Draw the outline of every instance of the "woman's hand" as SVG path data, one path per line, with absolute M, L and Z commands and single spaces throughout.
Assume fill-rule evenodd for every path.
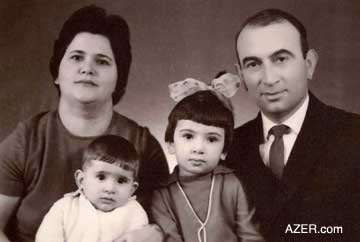
M 126 233 L 114 241 L 115 242 L 162 242 L 163 240 L 163 234 L 161 230 L 158 225 L 154 224 L 150 224 L 145 226 L 140 229 L 134 230 L 127 233 Z

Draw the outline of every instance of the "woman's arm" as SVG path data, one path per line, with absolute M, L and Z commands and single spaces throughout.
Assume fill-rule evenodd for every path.
M 14 211 L 20 199 L 19 197 L 12 196 L 8 196 L 1 194 L 0 195 L 0 242 L 9 242 L 9 240 L 6 235 L 5 236 L 4 230 L 10 218 L 10 217 Z
M 139 179 L 139 188 L 137 191 L 137 199 L 147 212 L 149 216 L 150 223 L 153 221 L 150 213 L 149 212 L 150 207 L 150 203 L 152 199 L 153 191 L 160 187 L 161 181 L 167 178 L 169 174 L 169 169 L 168 164 L 163 151 L 159 143 L 153 135 L 149 131 L 147 128 L 143 128 L 140 136 L 141 150 L 140 156 L 141 156 L 140 164 Z
M 0 143 L 0 242 L 6 242 L 10 241 L 5 234 L 4 231 L 10 219 L 14 214 L 20 201 L 20 195 L 22 192 L 24 183 L 22 179 L 23 175 L 22 171 L 23 169 L 24 154 L 26 150 L 25 145 L 26 141 L 25 139 L 26 129 L 24 124 L 20 123 L 14 131 Z

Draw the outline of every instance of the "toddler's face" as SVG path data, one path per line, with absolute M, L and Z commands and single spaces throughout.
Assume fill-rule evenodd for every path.
M 98 209 L 105 212 L 110 211 L 125 204 L 135 191 L 138 185 L 134 180 L 132 171 L 128 171 L 116 165 L 97 160 L 92 160 L 90 165 L 86 166 L 85 171 L 78 170 L 76 174 L 76 178 L 82 189 L 84 194 L 91 203 Z
M 169 153 L 175 154 L 179 167 L 180 176 L 190 176 L 204 174 L 213 170 L 218 164 L 220 158 L 224 158 L 223 150 L 225 139 L 225 132 L 223 128 L 206 125 L 189 120 L 179 120 L 175 129 L 174 136 L 174 142 L 169 144 L 168 143 Z

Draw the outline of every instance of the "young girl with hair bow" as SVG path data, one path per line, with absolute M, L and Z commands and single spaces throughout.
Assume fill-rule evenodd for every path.
M 257 230 L 252 218 L 254 210 L 248 203 L 242 185 L 231 170 L 219 164 L 225 157 L 233 136 L 234 120 L 231 103 L 228 98 L 235 94 L 240 84 L 239 77 L 226 72 L 212 81 L 210 86 L 194 79 L 188 78 L 180 82 L 169 85 L 170 95 L 175 101 L 179 101 L 169 115 L 168 124 L 165 135 L 169 153 L 175 155 L 178 164 L 161 188 L 155 191 L 152 203 L 151 211 L 155 221 L 162 229 L 165 234 L 165 241 L 172 242 L 207 242 L 263 241 Z

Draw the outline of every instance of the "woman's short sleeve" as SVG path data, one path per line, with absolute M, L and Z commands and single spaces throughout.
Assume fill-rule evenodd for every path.
M 0 193 L 11 196 L 20 196 L 23 192 L 24 186 L 23 188 L 24 180 L 23 182 L 24 172 L 24 165 L 26 153 L 26 127 L 24 123 L 19 123 L 15 130 L 7 137 L 0 143 Z

